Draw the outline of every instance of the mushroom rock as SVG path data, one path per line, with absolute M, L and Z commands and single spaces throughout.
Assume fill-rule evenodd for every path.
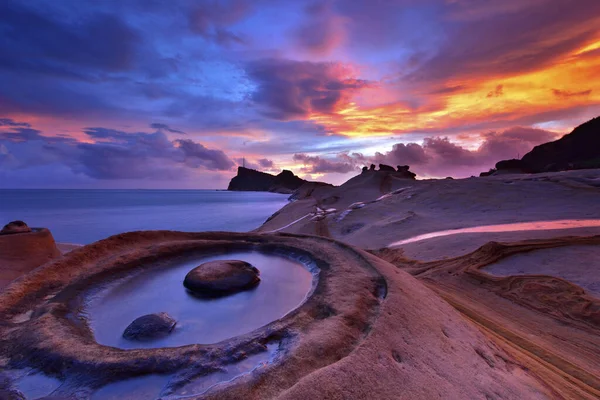
M 0 289 L 10 284 L 13 280 L 47 262 L 61 255 L 52 235 L 48 229 L 42 228 L 31 229 L 23 221 L 13 221 L 5 226 L 0 233 Z
M 7 223 L 0 231 L 0 235 L 10 234 L 23 233 L 27 233 L 32 231 L 25 222 L 18 220 Z
M 123 334 L 123 338 L 130 340 L 150 340 L 160 338 L 166 336 L 172 332 L 176 324 L 175 320 L 165 312 L 159 312 L 161 313 L 150 314 L 142 316 L 134 320 L 125 330 Z
M 398 165 L 397 168 L 397 172 L 395 176 L 398 177 L 408 179 L 415 179 L 416 175 L 416 174 L 408 170 L 411 168 L 407 165 L 402 166 Z
M 379 164 L 379 169 L 380 171 L 384 171 L 395 172 L 396 170 L 392 167 L 388 165 L 383 164 Z
M 209 297 L 216 297 L 234 293 L 252 288 L 260 282 L 259 274 L 259 270 L 250 264 L 246 262 L 238 260 L 219 260 L 204 263 L 188 272 L 184 280 L 183 284 L 187 289 L 196 294 Z

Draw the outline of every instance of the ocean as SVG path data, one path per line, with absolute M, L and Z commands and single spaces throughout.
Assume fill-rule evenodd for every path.
M 257 228 L 271 215 L 286 204 L 288 195 L 260 192 L 234 192 L 211 190 L 65 190 L 35 189 L 31 190 L 11 189 L 0 189 L 0 227 L 13 220 L 23 220 L 31 227 L 44 227 L 49 228 L 57 242 L 87 244 L 118 233 L 139 230 L 154 230 L 163 229 L 185 231 L 213 231 L 217 230 L 242 232 Z

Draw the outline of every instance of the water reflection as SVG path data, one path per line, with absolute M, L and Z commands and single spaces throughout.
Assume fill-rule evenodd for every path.
M 395 242 L 389 245 L 389 247 L 394 247 L 403 245 L 427 239 L 464 233 L 492 233 L 518 231 L 560 230 L 565 229 L 595 227 L 600 227 L 600 220 L 594 219 L 577 219 L 575 220 L 565 220 L 543 221 L 527 222 L 504 224 L 481 226 L 457 229 L 446 230 L 419 235 L 411 238 Z
M 285 315 L 303 302 L 311 288 L 313 276 L 301 263 L 283 257 L 255 252 L 240 252 L 202 258 L 165 268 L 154 268 L 116 282 L 89 297 L 84 310 L 98 343 L 119 348 L 139 348 L 172 347 L 195 343 L 210 344 L 250 332 Z M 191 269 L 204 262 L 219 259 L 238 259 L 249 262 L 260 270 L 261 282 L 255 289 L 216 299 L 200 299 L 189 294 L 182 285 L 184 277 Z M 140 316 L 165 311 L 178 321 L 170 336 L 147 342 L 128 341 L 122 338 L 123 331 L 131 322 Z

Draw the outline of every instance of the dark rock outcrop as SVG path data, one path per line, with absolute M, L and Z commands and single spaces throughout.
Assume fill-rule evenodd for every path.
M 375 171 L 376 166 L 373 164 L 371 164 L 369 168 L 370 171 Z
M 388 165 L 383 164 L 379 164 L 379 170 L 382 171 L 396 172 L 396 170 L 392 167 Z
M 533 173 L 552 172 L 577 169 L 600 168 L 600 116 L 577 127 L 570 133 L 555 141 L 539 145 L 534 148 L 520 159 L 506 160 L 501 161 L 496 164 L 497 173 L 517 172 Z
M 369 170 L 367 166 L 364 166 L 362 169 L 362 173 L 364 173 L 368 171 Z
M 141 341 L 157 339 L 166 336 L 172 332 L 177 322 L 165 312 L 159 312 L 161 313 L 150 314 L 142 316 L 134 320 L 124 331 L 123 335 L 124 339 Z
M 489 171 L 480 173 L 479 177 L 485 177 L 494 175 L 497 171 L 496 169 L 490 169 Z
M 498 170 L 521 170 L 525 171 L 527 169 L 525 164 L 521 160 L 517 159 L 511 159 L 509 160 L 503 160 L 496 163 L 495 168 Z
M 238 171 L 236 176 L 229 182 L 228 190 L 233 191 L 264 191 L 289 194 L 298 188 L 307 181 L 298 177 L 288 170 L 283 170 L 279 175 L 273 175 L 255 170 L 242 167 L 238 167 Z
M 18 220 L 7 223 L 0 231 L 0 235 L 8 234 L 23 233 L 27 233 L 32 231 L 25 222 Z
M 204 297 L 217 297 L 238 292 L 252 288 L 260 282 L 259 274 L 259 270 L 250 264 L 246 262 L 238 260 L 218 260 L 205 263 L 191 270 L 185 277 L 183 284 L 186 288 L 195 294 Z

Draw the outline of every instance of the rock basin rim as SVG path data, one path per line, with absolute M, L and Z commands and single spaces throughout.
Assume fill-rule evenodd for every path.
M 94 388 L 130 377 L 141 376 L 150 373 L 173 373 L 201 368 L 205 371 L 217 371 L 224 366 L 266 349 L 267 343 L 280 342 L 287 352 L 301 349 L 312 353 L 316 352 L 298 332 L 312 325 L 321 325 L 323 320 L 332 315 L 342 315 L 349 304 L 373 301 L 363 293 L 380 293 L 376 279 L 368 279 L 367 288 L 361 280 L 355 280 L 356 290 L 340 294 L 340 298 L 330 298 L 324 289 L 343 275 L 333 273 L 340 268 L 346 268 L 347 262 L 342 261 L 346 248 L 330 245 L 327 240 L 313 238 L 305 240 L 287 235 L 269 235 L 211 232 L 198 234 L 167 231 L 149 231 L 122 234 L 79 248 L 17 280 L 0 297 L 0 309 L 4 326 L 0 330 L 11 346 L 0 346 L 0 354 L 7 357 L 11 368 L 36 368 L 48 375 L 63 378 L 77 376 L 81 382 L 93 382 Z M 282 318 L 252 332 L 212 345 L 189 345 L 171 348 L 140 349 L 125 351 L 96 344 L 85 319 L 71 318 L 81 305 L 81 295 L 92 287 L 135 272 L 150 264 L 159 269 L 162 261 L 195 256 L 240 251 L 257 251 L 289 257 L 303 263 L 313 275 L 313 284 L 305 302 Z M 359 275 L 368 276 L 377 275 L 374 269 L 359 267 Z M 12 322 L 14 318 L 31 313 L 31 318 Z M 331 330 L 331 337 L 340 336 L 340 327 Z M 359 329 L 352 334 L 362 336 Z M 35 360 L 45 360 L 42 366 Z M 318 318 L 306 317 L 324 314 Z M 41 340 L 41 345 L 34 344 Z

